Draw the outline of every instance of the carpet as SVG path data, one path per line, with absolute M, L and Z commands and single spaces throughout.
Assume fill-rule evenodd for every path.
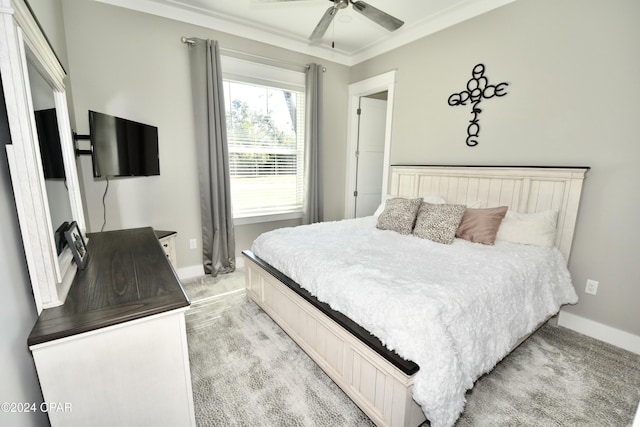
M 495 367 L 491 372 L 480 378 L 467 394 L 467 403 L 464 411 L 456 426 L 564 426 L 623 427 L 631 425 L 640 396 L 640 355 L 619 348 L 562 327 L 545 325 Z
M 187 328 L 196 421 L 198 426 L 360 426 L 372 425 L 368 419 L 296 344 L 256 305 L 247 299 L 243 293 L 237 293 L 223 298 L 224 302 L 210 300 L 191 309 L 187 316 Z
M 184 284 L 193 305 L 186 317 L 196 420 L 198 426 L 373 426 L 371 422 L 359 409 L 273 321 L 236 286 L 214 285 L 222 295 L 207 296 L 213 281 L 239 280 L 237 273 L 234 279 L 202 279 Z M 621 427 L 630 426 L 640 397 L 640 356 L 561 327 L 546 325 L 508 356 L 489 373 L 479 379 L 467 395 L 467 405 L 456 426 L 566 426 Z

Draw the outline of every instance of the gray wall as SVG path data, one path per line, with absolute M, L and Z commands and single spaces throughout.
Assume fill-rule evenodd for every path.
M 2 105 L 0 109 L 0 127 L 2 131 L 0 146 L 0 221 L 3 229 L 2 242 L 0 249 L 0 364 L 2 368 L 2 381 L 0 381 L 0 402 L 11 402 L 20 403 L 31 402 L 39 405 L 42 399 L 33 360 L 27 346 L 27 338 L 36 320 L 37 315 L 29 278 L 19 227 L 7 161 L 5 145 L 10 139 L 8 135 L 8 126 L 3 97 L 0 101 Z M 0 425 L 25 426 L 34 425 L 47 425 L 46 414 L 40 412 L 32 413 L 7 413 L 0 410 Z
M 344 149 L 346 137 L 346 111 L 349 71 L 347 67 L 200 27 L 95 2 L 63 0 L 68 51 L 73 89 L 73 100 L 78 133 L 89 133 L 87 111 L 93 110 L 159 126 L 160 176 L 119 179 L 111 180 L 106 200 L 107 216 L 106 230 L 150 225 L 157 229 L 177 231 L 177 255 L 179 268 L 201 265 L 201 228 L 192 111 L 188 48 L 180 42 L 181 35 L 217 39 L 222 47 L 284 60 L 298 64 L 321 62 L 328 69 L 324 75 L 326 104 L 324 112 L 328 124 L 324 130 L 327 143 L 323 155 L 325 165 L 324 182 L 328 195 L 325 202 L 327 220 L 341 218 L 343 210 L 342 183 L 344 179 Z M 84 156 L 80 162 L 80 176 L 83 183 L 89 231 L 99 231 L 103 223 L 102 198 L 107 182 L 92 178 L 90 157 Z M 296 221 L 236 227 L 238 251 L 248 248 L 255 237 L 263 231 L 284 225 L 297 225 Z M 198 238 L 198 250 L 189 249 L 190 238 Z
M 6 154 L 5 145 L 11 141 L 4 103 L 4 96 L 2 96 L 0 108 L 0 222 L 3 230 L 0 248 L 0 366 L 2 366 L 2 379 L 0 383 L 0 402 L 36 404 L 38 410 L 43 399 L 41 393 L 33 360 L 26 341 L 37 317 L 19 226 Z M 34 412 L 12 413 L 0 411 L 0 425 L 15 426 L 48 426 L 46 413 L 38 411 Z M 59 0 L 46 0 L 46 10 L 42 11 L 39 6 L 44 0 L 33 0 L 29 2 L 36 13 L 42 15 L 41 24 L 56 22 L 57 27 L 62 28 L 62 22 L 56 19 L 61 9 Z M 64 47 L 64 38 L 50 41 L 55 47 L 61 39 Z
M 353 67 L 350 81 L 355 82 L 392 69 L 398 69 L 391 154 L 392 163 L 430 164 L 561 165 L 586 165 L 592 168 L 586 180 L 570 264 L 570 268 L 580 300 L 577 305 L 566 308 L 567 312 L 640 336 L 638 302 L 640 298 L 640 267 L 636 248 L 640 234 L 633 224 L 640 209 L 638 121 L 640 114 L 640 26 L 636 23 L 640 13 L 640 2 L 633 0 L 606 2 L 599 0 L 521 0 Z M 448 96 L 464 89 L 474 65 L 484 63 L 489 83 L 509 82 L 507 96 L 481 101 L 480 144 L 472 148 L 465 146 L 466 126 L 471 118 L 470 107 L 450 107 L 447 103 Z M 588 278 L 600 281 L 597 297 L 583 293 Z

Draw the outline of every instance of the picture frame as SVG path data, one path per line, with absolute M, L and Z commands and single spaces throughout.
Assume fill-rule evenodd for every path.
M 64 234 L 68 245 L 76 262 L 78 269 L 82 270 L 86 268 L 88 257 L 89 256 L 86 244 L 81 232 L 76 221 L 72 221 Z
M 58 257 L 62 252 L 64 248 L 67 244 L 66 238 L 64 234 L 69 227 L 69 223 L 65 220 L 56 230 L 54 234 L 54 238 Z

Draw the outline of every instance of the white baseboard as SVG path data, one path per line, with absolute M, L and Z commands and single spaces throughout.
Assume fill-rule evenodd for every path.
M 558 319 L 558 325 L 575 331 L 635 353 L 640 354 L 640 336 L 635 335 L 576 315 L 565 311 L 561 309 Z
M 195 266 L 184 267 L 180 268 L 176 271 L 180 280 L 185 280 L 187 279 L 204 275 L 204 269 L 203 265 L 193 265 Z M 240 269 L 244 267 L 245 263 L 244 262 L 244 257 L 236 257 L 236 269 Z

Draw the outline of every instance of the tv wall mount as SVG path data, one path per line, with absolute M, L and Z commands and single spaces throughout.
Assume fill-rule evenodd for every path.
M 78 149 L 77 146 L 76 142 L 79 140 L 91 140 L 91 135 L 81 134 L 79 134 L 74 131 L 73 132 L 73 137 L 75 153 L 76 157 L 78 157 L 81 155 L 92 155 L 92 150 Z

